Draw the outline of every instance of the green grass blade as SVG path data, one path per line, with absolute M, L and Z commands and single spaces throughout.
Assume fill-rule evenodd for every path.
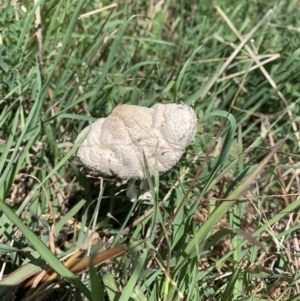
M 13 223 L 21 230 L 23 234 L 28 240 L 33 247 L 38 251 L 40 255 L 59 275 L 64 278 L 76 287 L 90 300 L 92 300 L 91 297 L 90 292 L 71 271 L 63 265 L 39 238 L 27 227 L 23 223 L 17 216 L 4 202 L 0 202 L 0 208 L 3 212 L 10 220 Z

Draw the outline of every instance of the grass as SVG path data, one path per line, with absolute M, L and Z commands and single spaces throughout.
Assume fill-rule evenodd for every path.
M 213 4 L 208 1 L 143 1 L 114 3 L 77 0 L 72 1 L 53 0 L 2 4 L 0 18 L 0 235 L 1 268 L 0 273 L 0 297 L 4 300 L 93 300 L 296 300 L 300 297 L 299 278 L 299 156 L 300 142 L 299 119 L 300 112 L 299 75 L 300 54 L 299 47 L 299 1 L 217 1 Z M 96 174 L 83 168 L 75 155 L 78 145 L 72 145 L 78 133 L 90 122 L 108 115 L 117 104 L 126 103 L 145 106 L 173 102 L 183 102 L 194 107 L 199 119 L 196 137 L 179 163 L 170 171 L 147 180 L 155 201 L 130 203 L 125 193 L 126 184 L 115 178 L 101 178 Z

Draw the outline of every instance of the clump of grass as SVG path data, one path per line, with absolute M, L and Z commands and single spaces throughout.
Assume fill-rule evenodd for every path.
M 168 1 L 164 3 L 113 4 L 101 9 L 96 2 L 77 0 L 70 3 L 58 0 L 32 4 L 2 4 L 0 46 L 0 166 L 1 298 L 24 300 L 70 300 L 220 300 L 295 300 L 299 297 L 298 260 L 299 243 L 296 235 L 298 230 L 299 184 L 298 169 L 300 137 L 297 117 L 300 113 L 298 85 L 300 52 L 298 48 L 299 9 L 296 1 L 272 1 L 265 7 L 258 1 L 240 2 L 220 0 L 218 5 Z M 72 145 L 76 135 L 89 121 L 108 115 L 119 102 L 149 106 L 158 102 L 181 102 L 194 106 L 199 118 L 198 134 L 184 157 L 174 169 L 149 181 L 154 203 L 129 203 L 123 191 L 124 184 L 115 179 L 103 179 L 84 170 L 75 157 L 77 145 Z

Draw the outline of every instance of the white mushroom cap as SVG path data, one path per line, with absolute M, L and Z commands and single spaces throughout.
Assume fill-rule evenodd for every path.
M 87 167 L 97 171 L 102 175 L 111 176 L 116 176 L 122 179 L 142 179 L 146 177 L 145 170 L 147 168 L 151 176 L 155 175 L 156 168 L 161 172 L 167 171 L 177 163 L 185 151 L 195 134 L 197 122 L 196 114 L 192 108 L 183 104 L 157 104 L 150 108 L 124 104 L 117 106 L 107 118 L 102 118 L 82 130 L 76 141 L 89 130 L 89 133 L 79 148 L 77 154 L 81 162 Z

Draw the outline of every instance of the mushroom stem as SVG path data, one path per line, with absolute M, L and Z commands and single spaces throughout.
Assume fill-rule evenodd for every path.
M 134 202 L 137 198 L 137 190 L 135 186 L 135 184 L 136 180 L 132 179 L 131 179 L 128 184 L 128 189 L 127 187 L 126 196 L 131 200 L 129 201 Z
M 131 200 L 129 201 L 133 202 L 136 200 L 137 200 L 138 191 L 135 184 L 136 180 L 132 179 L 131 179 L 128 184 L 128 189 L 127 187 L 126 196 Z M 153 199 L 152 194 L 150 190 L 147 190 L 139 195 L 138 200 L 146 200 L 150 201 Z M 148 186 L 146 182 L 146 180 L 144 180 L 143 187 L 147 187 L 148 189 Z

